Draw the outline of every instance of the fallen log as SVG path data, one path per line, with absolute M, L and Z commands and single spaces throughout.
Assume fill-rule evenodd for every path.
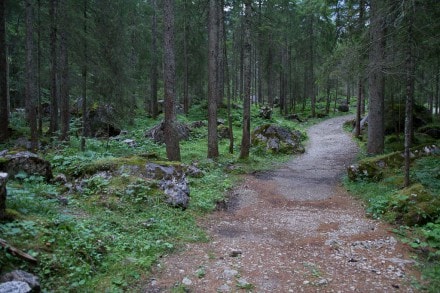
M 4 240 L 0 238 L 0 246 L 4 248 L 5 248 L 6 251 L 12 255 L 20 258 L 33 264 L 37 264 L 38 262 L 39 261 L 30 255 L 10 245 Z

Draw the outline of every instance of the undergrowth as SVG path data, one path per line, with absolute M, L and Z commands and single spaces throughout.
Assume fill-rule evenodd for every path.
M 149 160 L 160 161 L 166 158 L 164 145 L 157 144 L 144 137 L 145 131 L 160 121 L 162 116 L 155 120 L 146 117 L 142 112 L 134 119 L 134 124 L 127 128 L 127 133 L 115 139 L 86 139 L 86 151 L 80 152 L 80 138 L 73 135 L 68 143 L 49 142 L 44 147 L 42 155 L 51 162 L 54 174 L 66 174 L 69 184 L 47 183 L 41 177 L 20 173 L 10 180 L 7 186 L 8 194 L 7 202 L 8 212 L 14 216 L 14 220 L 0 223 L 0 234 L 9 244 L 26 252 L 38 259 L 38 265 L 32 265 L 3 251 L 0 252 L 0 273 L 16 269 L 23 269 L 40 277 L 43 291 L 58 292 L 124 292 L 143 291 L 151 270 L 161 257 L 183 247 L 185 243 L 196 241 L 208 241 L 207 235 L 197 224 L 199 219 L 216 208 L 217 202 L 223 201 L 241 174 L 267 169 L 290 158 L 288 155 L 272 155 L 253 148 L 248 160 L 237 160 L 240 147 L 242 118 L 241 109 L 233 111 L 234 139 L 234 154 L 228 153 L 229 139 L 219 139 L 220 157 L 216 160 L 207 159 L 207 127 L 200 128 L 186 141 L 181 142 L 182 163 L 195 164 L 206 174 L 201 178 L 189 178 L 191 198 L 189 207 L 185 210 L 173 208 L 166 204 L 161 193 L 154 184 L 124 172 L 117 176 L 95 176 L 95 172 L 101 172 L 127 163 L 140 166 Z M 303 130 L 320 120 L 316 119 L 301 123 L 286 120 L 276 112 L 270 122 L 258 117 L 258 107 L 252 106 L 252 129 L 263 123 L 272 123 L 295 129 Z M 189 122 L 206 119 L 204 108 L 193 108 L 187 117 L 178 117 L 182 121 Z M 123 143 L 123 139 L 133 139 L 137 143 L 131 147 Z M 219 118 L 227 119 L 225 109 L 220 109 Z M 16 118 L 18 127 L 23 128 L 22 120 Z
M 351 181 L 345 178 L 344 183 L 346 187 L 351 193 L 360 198 L 366 203 L 366 211 L 372 218 L 379 218 L 392 224 L 396 227 L 394 231 L 404 243 L 408 244 L 413 249 L 414 255 L 418 260 L 422 274 L 423 284 L 417 285 L 422 289 L 429 292 L 439 292 L 440 288 L 440 157 L 438 153 L 430 156 L 414 159 L 411 165 L 410 177 L 412 185 L 403 189 L 403 173 L 402 168 L 388 168 L 383 171 L 384 177 L 378 181 L 372 181 L 367 178 Z M 385 139 L 391 144 L 387 148 L 390 152 L 400 149 L 394 137 Z M 368 158 L 365 160 L 374 160 L 374 158 Z M 423 144 L 426 140 L 419 140 Z M 434 142 L 430 139 L 429 144 Z

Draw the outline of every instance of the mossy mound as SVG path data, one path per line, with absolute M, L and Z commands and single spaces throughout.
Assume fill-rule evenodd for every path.
M 440 197 L 435 196 L 431 193 L 421 184 L 415 184 L 398 192 L 390 203 L 390 210 L 395 216 L 396 220 L 402 224 L 410 226 L 419 225 L 423 225 L 429 222 L 433 222 L 440 217 Z
M 381 181 L 389 170 L 401 168 L 404 164 L 404 156 L 402 152 L 398 151 L 387 154 L 364 159 L 358 162 L 357 164 L 349 166 L 347 170 L 348 177 L 351 181 L 360 180 L 365 180 L 375 182 Z M 427 156 L 437 155 L 440 149 L 436 146 L 430 145 L 428 146 L 419 146 L 411 149 L 411 160 L 413 160 Z
M 252 132 L 251 137 L 252 145 L 256 147 L 261 147 L 266 149 L 264 150 L 274 153 L 292 154 L 301 153 L 305 151 L 302 141 L 304 139 L 304 135 L 300 131 L 287 129 L 273 124 L 265 124 L 258 127 Z
M 436 124 L 437 125 L 431 124 L 429 125 L 427 125 L 418 129 L 418 132 L 423 133 L 435 139 L 440 139 L 440 125 Z
M 368 158 L 360 161 L 358 164 L 350 166 L 347 171 L 348 173 L 348 178 L 353 181 L 360 179 L 360 180 L 364 180 L 376 182 L 382 180 L 384 177 L 385 170 L 388 168 L 395 168 L 400 166 L 403 164 L 404 158 L 400 152 L 395 152 L 390 154 Z

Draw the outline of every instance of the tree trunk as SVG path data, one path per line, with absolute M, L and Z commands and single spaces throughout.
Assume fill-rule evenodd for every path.
M 164 100 L 165 98 L 164 107 L 165 116 L 164 123 L 164 127 L 166 150 L 168 160 L 173 161 L 181 161 L 179 139 L 176 129 L 175 96 L 175 63 L 174 40 L 174 0 L 164 0 L 163 4 L 164 14 Z
M 208 158 L 217 158 L 219 155 L 218 148 L 217 125 L 217 107 L 219 98 L 218 97 L 218 78 L 219 72 L 218 54 L 219 56 L 218 47 L 218 5 L 217 0 L 209 0 L 209 29 L 208 36 L 209 40 L 208 73 L 208 141 Z
M 61 13 L 63 24 L 60 36 L 60 72 L 61 76 L 60 83 L 60 113 L 61 129 L 60 140 L 65 141 L 69 140 L 70 121 L 69 96 L 69 91 L 68 68 L 68 59 L 67 36 L 67 11 L 68 9 L 67 4 L 67 0 L 61 0 Z
M 250 37 L 251 21 L 251 16 L 252 10 L 251 6 L 252 0 L 245 0 L 244 33 L 244 43 L 243 50 L 244 56 L 243 60 L 244 84 L 243 111 L 243 132 L 241 144 L 240 159 L 245 159 L 249 157 L 250 145 L 250 105 L 251 83 L 251 70 L 250 65 L 251 43 Z
M 158 114 L 158 97 L 157 99 L 158 91 L 158 64 L 157 59 L 158 59 L 157 36 L 157 5 L 156 0 L 152 0 L 152 6 L 153 12 L 152 19 L 151 32 L 152 36 L 151 45 L 151 58 L 152 58 L 150 78 L 151 78 L 150 82 L 151 94 L 151 102 L 150 113 L 153 118 L 157 118 Z
M 222 47 L 224 51 L 220 53 L 223 54 L 225 62 L 224 64 L 225 74 L 226 87 L 227 93 L 227 113 L 228 123 L 229 143 L 229 153 L 232 154 L 234 153 L 234 139 L 232 122 L 232 118 L 231 111 L 232 111 L 231 102 L 232 97 L 231 96 L 231 82 L 230 78 L 228 60 L 226 40 L 226 31 L 227 30 L 223 29 L 223 37 L 222 41 L 224 43 Z M 223 8 L 222 10 L 222 21 L 224 21 L 225 16 L 225 12 Z
M 7 71 L 7 61 L 5 31 L 5 1 L 1 0 L 0 3 L 0 143 L 4 142 L 8 139 L 9 133 L 8 126 L 9 128 L 9 121 L 8 100 Z
M 437 58 L 437 65 L 436 69 L 435 88 L 435 114 L 438 115 L 439 115 L 440 111 L 439 106 L 440 108 L 440 89 L 439 91 L 440 83 L 440 58 L 438 55 Z
M 183 91 L 183 107 L 185 115 L 188 115 L 189 111 L 189 67 L 188 46 L 188 30 L 189 32 L 187 16 L 188 18 L 187 5 L 187 0 L 183 0 L 184 4 L 184 28 L 183 26 L 184 32 L 183 40 L 184 60 L 184 75 L 183 80 L 184 78 Z
M 413 44 L 414 40 L 413 35 L 413 15 L 415 14 L 414 7 L 414 3 L 411 1 L 407 1 L 405 9 L 406 13 L 405 13 L 407 24 L 407 31 L 406 58 L 405 62 L 406 72 L 406 92 L 405 115 L 405 138 L 404 147 L 405 167 L 404 186 L 407 187 L 410 185 L 410 163 L 411 161 L 410 150 L 412 143 L 412 137 L 413 129 L 412 125 L 413 115 L 412 116 L 413 108 L 414 93 L 415 75 L 415 63 L 413 49 Z
M 8 173 L 0 172 L 0 220 L 2 220 L 6 218 L 6 202 L 7 194 L 6 185 L 8 177 Z M 0 4 L 0 10 L 2 8 L 1 6 L 4 4 Z M 4 3 L 4 1 L 0 1 L 3 3 Z
M 27 119 L 30 127 L 31 149 L 32 151 L 36 151 L 38 148 L 38 135 L 36 105 L 37 94 L 36 81 L 36 68 L 34 52 L 35 52 L 34 40 L 33 39 L 34 35 L 34 31 L 33 27 L 34 23 L 34 4 L 33 0 L 26 0 L 25 4 L 26 32 L 26 44 L 25 48 L 26 56 L 26 84 L 25 95 L 26 103 Z
M 316 98 L 315 87 L 314 66 L 314 21 L 313 16 L 308 16 L 310 17 L 309 34 L 309 59 L 308 74 L 309 84 L 308 82 L 309 90 L 309 95 L 311 99 L 311 116 L 314 117 L 316 116 Z
M 41 32 L 42 28 L 41 21 L 41 0 L 38 0 L 38 15 L 37 19 L 38 25 L 37 24 L 38 29 L 37 34 L 37 53 L 38 51 L 37 60 L 37 94 L 37 101 L 38 109 L 37 113 L 38 121 L 38 135 L 42 137 L 43 119 L 41 95 L 41 59 L 42 55 L 41 40 Z
M 268 58 L 267 79 L 267 85 L 268 103 L 270 108 L 273 108 L 274 104 L 273 89 L 273 50 L 272 48 L 273 44 L 271 36 L 269 42 L 268 54 Z
M 88 61 L 88 50 L 87 37 L 86 39 L 87 33 L 87 18 L 88 20 L 87 14 L 88 0 L 84 0 L 83 13 L 84 20 L 83 27 L 84 36 L 82 42 L 83 40 L 83 50 L 84 50 L 83 54 L 82 77 L 82 131 L 81 144 L 80 149 L 84 152 L 86 147 L 87 125 L 87 85 L 88 65 L 87 67 Z
M 224 32 L 224 21 L 223 16 L 224 4 L 224 0 L 218 0 L 215 2 L 219 2 L 217 5 L 217 45 L 217 57 L 218 55 L 217 61 L 218 65 L 217 74 L 217 105 L 220 106 L 222 105 L 224 97 L 224 78 L 225 80 L 224 72 L 224 68 L 225 64 L 223 53 L 223 47 L 225 43 L 223 42 Z
M 369 73 L 370 71 L 369 80 L 370 99 L 369 106 L 369 115 L 368 132 L 367 153 L 373 155 L 383 153 L 384 149 L 384 88 L 385 86 L 383 70 L 385 41 L 384 22 L 384 6 L 382 0 L 371 0 L 371 16 L 370 33 L 371 47 L 369 57 Z
M 59 129 L 58 117 L 59 115 L 58 101 L 59 101 L 58 93 L 57 74 L 58 70 L 57 43 L 57 20 L 58 0 L 51 0 L 49 12 L 51 25 L 50 32 L 50 83 L 51 96 L 50 119 L 49 134 L 52 135 Z
M 363 88 L 363 82 L 361 78 L 360 78 L 358 82 L 358 95 L 357 99 L 356 116 L 355 133 L 355 137 L 357 137 L 358 138 L 361 134 L 361 124 L 360 126 L 361 118 L 361 108 Z

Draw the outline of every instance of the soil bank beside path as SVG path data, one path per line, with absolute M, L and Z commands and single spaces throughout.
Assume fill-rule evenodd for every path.
M 311 127 L 308 132 L 309 139 L 305 154 L 294 158 L 276 170 L 247 176 L 243 182 L 233 190 L 233 197 L 237 201 L 233 209 L 216 212 L 208 216 L 201 225 L 206 228 L 211 239 L 210 243 L 198 243 L 188 244 L 185 250 L 165 257 L 154 270 L 154 277 L 146 287 L 145 292 L 170 292 L 175 285 L 187 288 L 188 292 L 417 292 L 410 284 L 415 278 L 414 262 L 408 256 L 408 248 L 397 241 L 386 224 L 366 217 L 361 203 L 347 194 L 340 184 L 341 177 L 344 173 L 348 164 L 355 158 L 358 148 L 349 135 L 343 131 L 342 124 L 350 117 L 336 117 Z

